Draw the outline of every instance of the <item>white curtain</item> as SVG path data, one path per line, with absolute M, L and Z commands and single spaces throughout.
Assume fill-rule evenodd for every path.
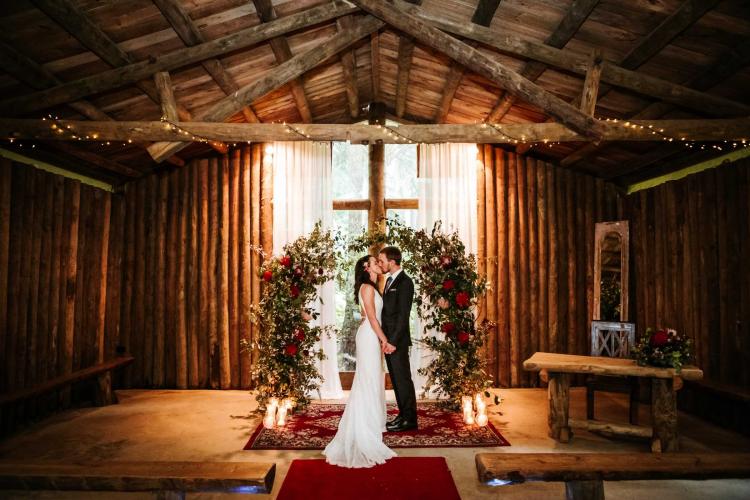
M 274 254 L 279 255 L 286 244 L 311 231 L 317 221 L 322 221 L 324 228 L 332 228 L 331 157 L 331 144 L 306 141 L 273 143 L 273 163 L 274 167 L 273 190 L 273 232 Z M 336 337 L 323 335 L 319 345 L 328 359 L 318 362 L 318 370 L 323 380 L 320 390 L 320 396 L 324 399 L 337 399 L 343 396 L 338 370 Z M 320 314 L 315 323 L 321 326 L 335 324 L 334 283 L 330 281 L 319 288 L 320 302 L 314 306 Z
M 452 144 L 420 144 L 418 157 L 419 175 L 418 183 L 419 195 L 418 226 L 430 231 L 437 220 L 442 221 L 442 229 L 446 232 L 458 231 L 459 236 L 465 245 L 467 254 L 476 254 L 477 244 L 477 192 L 476 194 L 478 150 L 475 144 Z M 417 342 L 412 348 L 410 358 L 414 383 L 418 394 L 424 389 L 425 378 L 417 373 L 418 369 L 428 365 L 434 356 Z M 425 336 L 433 336 L 438 333 L 434 331 L 422 332 L 422 325 L 418 323 L 416 331 Z

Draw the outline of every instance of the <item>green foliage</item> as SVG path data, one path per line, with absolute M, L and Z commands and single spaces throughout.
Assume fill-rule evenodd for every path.
M 690 339 L 678 334 L 674 329 L 664 329 L 656 330 L 648 328 L 645 335 L 639 338 L 638 342 L 631 352 L 632 357 L 637 360 L 639 365 L 649 365 L 661 367 L 673 367 L 678 374 L 682 367 L 692 356 L 692 343 Z
M 259 410 L 263 411 L 269 398 L 293 398 L 300 408 L 309 403 L 308 393 L 317 389 L 320 382 L 315 361 L 325 359 L 323 352 L 312 348 L 322 335 L 331 335 L 333 326 L 311 327 L 303 317 L 303 312 L 315 318 L 319 315 L 310 308 L 311 303 L 318 298 L 316 287 L 334 278 L 337 268 L 337 257 L 335 239 L 330 231 L 323 231 L 319 222 L 308 236 L 299 238 L 285 247 L 281 256 L 267 260 L 258 271 L 263 283 L 263 292 L 259 304 L 252 307 L 251 314 L 252 321 L 260 327 L 261 334 L 256 342 L 243 342 L 243 350 L 259 350 L 258 362 L 252 367 L 252 376 L 256 384 L 257 398 Z
M 372 246 L 393 245 L 398 246 L 404 255 L 402 266 L 415 281 L 418 291 L 415 298 L 418 313 L 426 328 L 439 332 L 436 337 L 427 336 L 421 342 L 438 355 L 428 366 L 420 369 L 420 374 L 427 376 L 426 390 L 435 386 L 438 394 L 448 396 L 448 405 L 459 409 L 461 396 L 483 392 L 493 384 L 485 372 L 485 361 L 479 351 L 484 344 L 491 324 L 487 322 L 476 325 L 474 314 L 478 299 L 486 290 L 486 282 L 479 276 L 474 255 L 465 256 L 465 247 L 456 232 L 447 234 L 442 231 L 440 222 L 436 223 L 430 233 L 408 227 L 399 221 L 388 219 L 386 223 L 386 232 L 364 233 L 350 242 L 346 250 L 351 254 L 360 255 Z
M 620 295 L 621 291 L 619 279 L 611 276 L 601 279 L 600 298 L 601 319 L 607 321 L 620 321 Z

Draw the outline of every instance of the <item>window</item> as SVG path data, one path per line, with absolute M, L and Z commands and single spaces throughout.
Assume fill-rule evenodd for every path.
M 345 235 L 356 235 L 368 228 L 369 184 L 370 180 L 368 150 L 367 146 L 335 142 L 332 145 L 332 188 L 334 200 L 334 228 Z M 412 144 L 386 144 L 384 150 L 385 203 L 387 217 L 396 216 L 413 228 L 417 223 L 417 146 Z M 335 304 L 337 328 L 339 329 L 338 346 L 338 365 L 340 371 L 354 371 L 356 367 L 356 353 L 355 336 L 361 320 L 360 307 L 355 303 L 352 291 L 354 282 L 353 267 L 343 270 L 346 278 L 342 284 L 336 283 Z M 394 206 L 389 206 L 389 200 L 399 200 Z M 415 308 L 411 315 L 416 319 Z M 396 126 L 389 121 L 388 126 Z

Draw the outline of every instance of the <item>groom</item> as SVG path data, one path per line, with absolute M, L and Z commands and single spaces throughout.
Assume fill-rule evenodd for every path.
M 412 345 L 410 334 L 410 315 L 414 293 L 414 282 L 401 268 L 401 251 L 396 247 L 390 246 L 382 249 L 379 254 L 378 261 L 381 267 L 388 275 L 383 293 L 383 306 L 381 314 L 382 329 L 389 341 L 384 349 L 387 364 L 398 405 L 399 415 L 385 425 L 388 431 L 397 432 L 417 429 L 417 410 L 415 390 L 411 375 L 408 347 Z

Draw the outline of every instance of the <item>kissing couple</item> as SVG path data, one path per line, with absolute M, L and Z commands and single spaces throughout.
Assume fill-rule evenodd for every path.
M 412 380 L 408 349 L 412 345 L 410 331 L 410 315 L 414 294 L 414 283 L 401 267 L 402 253 L 397 247 L 390 246 L 382 249 L 376 257 L 368 255 L 361 257 L 355 265 L 354 298 L 362 312 L 363 321 L 356 332 L 356 369 L 349 398 L 335 436 L 323 452 L 328 463 L 344 467 L 369 467 L 380 464 L 397 454 L 383 443 L 383 432 L 401 432 L 417 429 L 417 410 L 415 388 Z M 400 412 L 392 421 L 386 422 L 385 388 L 382 361 L 384 354 Z M 377 285 L 379 277 L 385 273 L 387 276 L 382 296 Z

